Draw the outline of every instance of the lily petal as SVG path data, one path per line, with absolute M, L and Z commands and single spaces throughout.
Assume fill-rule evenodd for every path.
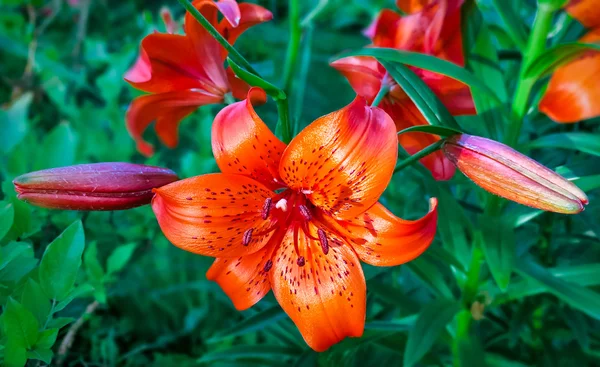
M 235 258 L 217 258 L 209 269 L 206 275 L 207 279 L 217 282 L 233 303 L 235 308 L 240 311 L 250 308 L 264 297 L 271 289 L 269 272 L 265 270 L 265 266 L 271 259 L 275 246 L 279 244 L 281 237 L 273 236 L 268 244 L 262 249 L 252 254 Z
M 226 70 L 228 80 L 233 97 L 240 100 L 245 99 L 250 88 L 250 86 L 244 81 L 236 76 L 230 66 Z
M 361 260 L 369 264 L 377 266 L 395 266 L 411 261 L 423 253 L 429 246 L 435 237 L 437 221 L 437 201 L 434 197 L 430 202 L 430 208 L 428 214 L 418 220 L 410 221 L 399 218 L 385 208 L 382 204 L 378 203 L 354 219 L 342 222 L 337 227 L 354 249 Z
M 320 243 L 306 236 L 302 230 L 298 232 L 297 244 L 303 257 L 301 263 L 295 249 L 294 231 L 289 229 L 274 257 L 273 269 L 271 269 L 271 282 L 274 294 L 280 305 L 294 322 L 308 345 L 316 351 L 321 352 L 347 337 L 359 337 L 363 334 L 366 308 L 366 285 L 360 262 L 350 246 L 334 240 L 331 233 L 326 234 L 331 239 L 327 256 L 323 252 Z
M 387 47 L 394 48 L 396 43 L 396 38 L 398 23 L 402 17 L 399 14 L 389 9 L 383 9 L 376 18 L 363 33 L 366 37 L 370 38 L 373 44 L 378 47 Z
M 221 27 L 222 34 L 232 45 L 241 34 L 251 27 L 268 21 L 272 20 L 273 14 L 269 11 L 261 6 L 250 3 L 239 3 L 240 17 L 239 24 L 235 25 L 222 22 Z
M 340 71 L 345 76 L 352 87 L 357 94 L 366 98 L 369 105 L 375 98 L 380 88 L 385 75 L 385 70 L 377 60 L 371 57 L 353 56 L 335 60 L 329 65 Z
M 539 104 L 539 110 L 549 116 L 552 120 L 562 123 L 572 123 L 595 117 L 600 115 L 600 90 L 598 86 L 598 80 L 600 76 L 600 52 L 594 51 L 589 52 L 575 60 L 560 67 L 555 71 L 551 78 L 547 89 Z M 580 41 L 586 43 L 600 42 L 600 28 L 585 35 Z
M 234 103 L 221 110 L 215 118 L 212 129 L 212 148 L 217 164 L 223 173 L 234 173 L 249 176 L 274 190 L 282 187 L 283 183 L 279 175 L 278 169 L 281 156 L 286 147 L 270 130 L 255 112 L 252 104 L 262 104 L 266 102 L 266 94 L 261 88 L 251 88 L 246 100 Z
M 162 231 L 173 244 L 187 251 L 206 256 L 219 257 L 235 257 L 244 256 L 258 251 L 264 247 L 272 236 L 274 231 L 268 231 L 272 223 L 270 219 L 262 219 L 261 213 L 266 199 L 272 196 L 273 192 L 251 178 L 240 175 L 228 174 L 208 174 L 178 181 L 155 190 L 155 196 L 152 201 L 152 207 Z
M 429 4 L 433 0 L 396 0 L 396 3 L 397 7 L 407 14 L 411 14 L 423 10 L 423 8 Z
M 587 28 L 595 28 L 600 26 L 600 8 L 598 7 L 598 3 L 594 0 L 570 0 L 565 8 L 565 9 L 572 17 L 576 19 L 581 23 Z
M 303 192 L 312 203 L 336 218 L 341 219 L 354 217 L 376 203 L 391 179 L 397 158 L 398 146 L 395 127 L 391 118 L 381 109 L 367 106 L 364 98 L 358 96 L 352 103 L 342 109 L 317 119 L 293 139 L 283 154 L 280 166 L 280 175 L 289 188 Z
M 137 147 L 140 152 L 147 156 L 151 156 L 154 151 L 153 146 L 145 141 L 142 137 L 143 133 L 152 121 L 156 121 L 155 129 L 159 138 L 169 147 L 176 147 L 178 140 L 178 127 L 181 120 L 200 106 L 210 104 L 222 102 L 223 98 L 222 96 L 208 94 L 200 90 L 183 90 L 142 96 L 133 100 L 126 114 L 126 122 L 127 130 L 137 143 Z

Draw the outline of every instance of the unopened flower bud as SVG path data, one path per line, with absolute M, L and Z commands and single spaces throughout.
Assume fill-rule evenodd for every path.
M 13 182 L 18 198 L 37 206 L 54 209 L 77 210 L 121 210 L 149 204 L 153 196 L 152 190 L 178 180 L 177 175 L 169 169 L 130 163 L 111 162 L 105 163 L 85 164 L 49 169 L 28 173 L 17 177 Z
M 459 170 L 481 187 L 494 194 L 527 206 L 557 213 L 573 214 L 581 212 L 589 201 L 585 193 L 572 183 L 556 173 L 532 159 L 499 142 L 480 137 L 461 134 L 449 138 L 443 146 L 443 151 L 447 158 L 456 165 Z

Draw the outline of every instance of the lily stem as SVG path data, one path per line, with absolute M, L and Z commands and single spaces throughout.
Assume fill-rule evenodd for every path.
M 397 164 L 394 170 L 394 174 L 411 165 L 415 162 L 428 155 L 440 149 L 444 143 L 446 139 L 442 139 L 430 145 L 418 152 L 403 160 Z
M 230 58 L 250 72 L 257 76 L 261 76 L 240 53 L 231 45 L 193 5 L 187 0 L 178 0 L 181 5 L 201 24 L 203 28 L 225 48 L 228 52 Z
M 302 32 L 301 31 L 299 8 L 299 4 L 298 0 L 290 0 L 289 5 L 290 39 L 289 41 L 286 55 L 283 80 L 283 88 L 286 94 L 290 94 L 293 82 L 293 77 L 299 51 Z
M 278 122 L 282 136 L 282 139 L 284 143 L 288 144 L 292 139 L 290 127 L 289 116 L 289 106 L 287 97 L 282 99 L 275 99 L 277 107 L 279 119 Z
M 530 94 L 535 83 L 535 79 L 525 77 L 527 70 L 532 63 L 546 48 L 546 40 L 548 33 L 551 29 L 553 16 L 555 11 L 554 7 L 544 4 L 539 4 L 529 40 L 523 56 L 520 73 L 512 106 L 512 119 L 507 132 L 506 143 L 513 147 L 517 145 L 523 122 L 524 117 L 527 111 Z
M 379 104 L 389 91 L 390 89 L 389 85 L 382 83 L 382 84 L 375 98 L 371 104 L 372 107 L 377 107 Z

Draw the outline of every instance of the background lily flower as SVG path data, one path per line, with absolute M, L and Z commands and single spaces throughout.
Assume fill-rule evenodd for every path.
M 581 212 L 589 201 L 585 193 L 572 183 L 556 173 L 532 159 L 501 143 L 485 138 L 461 134 L 449 138 L 444 145 L 443 151 L 450 160 L 468 177 L 481 187 L 494 194 L 527 206 L 553 212 L 568 214 L 575 214 Z
M 151 94 L 139 97 L 133 100 L 127 112 L 126 118 L 127 128 L 132 137 L 136 140 L 139 152 L 148 156 L 153 154 L 153 146 L 142 139 L 142 134 L 152 121 L 156 121 L 155 129 L 160 140 L 169 147 L 175 147 L 178 143 L 178 126 L 180 121 L 200 106 L 208 104 L 223 103 L 225 94 L 231 92 L 235 98 L 243 98 L 249 86 L 235 78 L 232 72 L 224 70 L 224 62 L 227 54 L 224 48 L 190 15 L 186 14 L 184 25 L 185 35 L 153 33 L 142 40 L 139 59 L 124 77 L 132 86 Z M 198 0 L 193 4 L 230 43 L 234 43 L 238 36 L 251 26 L 272 19 L 272 14 L 267 10 L 257 5 L 244 3 L 238 4 L 233 0 L 222 0 L 217 2 L 210 0 Z M 218 21 L 218 11 L 223 15 L 223 19 Z
M 355 337 L 362 335 L 365 321 L 366 284 L 359 260 L 373 265 L 392 266 L 412 260 L 427 248 L 435 236 L 437 219 L 436 200 L 432 198 L 430 212 L 418 221 L 406 221 L 395 216 L 377 202 L 392 177 L 398 149 L 395 127 L 390 117 L 380 109 L 367 106 L 363 98 L 357 97 L 349 106 L 315 120 L 286 146 L 268 128 L 254 110 L 253 105 L 265 102 L 266 95 L 261 89 L 251 88 L 247 99 L 224 108 L 215 118 L 212 134 L 213 153 L 222 173 L 193 177 L 157 189 L 152 205 L 162 231 L 173 244 L 187 251 L 217 258 L 207 274 L 208 278 L 217 282 L 239 310 L 250 308 L 272 289 L 278 302 L 295 323 L 309 346 L 318 351 L 323 351 L 348 336 Z
M 460 29 L 460 10 L 463 0 L 438 0 L 436 1 L 397 1 L 398 6 L 404 11 L 411 14 L 402 16 L 389 9 L 384 9 L 364 33 L 372 40 L 373 46 L 393 48 L 433 55 L 464 67 L 462 40 Z M 398 131 L 412 126 L 428 124 L 415 105 L 378 62 L 371 57 L 347 57 L 335 61 L 330 64 L 343 74 L 357 93 L 372 103 L 381 87 L 387 85 L 390 90 L 380 103 L 380 107 L 392 117 Z M 473 100 L 468 86 L 451 78 L 425 70 L 412 68 L 416 72 L 441 100 L 453 115 L 476 114 Z M 453 175 L 455 170 L 452 164 L 446 160 L 441 152 L 436 152 L 420 160 L 432 173 L 436 180 L 449 180 Z M 416 132 L 399 135 L 399 142 L 411 155 L 440 139 L 432 135 Z
M 574 123 L 578 121 L 600 116 L 600 105 L 598 101 L 600 97 L 600 90 L 597 85 L 600 77 L 600 51 L 590 51 L 576 59 L 556 69 L 551 78 L 547 88 L 539 103 L 539 110 L 555 121 L 561 123 Z M 600 43 L 600 9 L 597 2 L 592 0 L 571 0 L 565 8 L 568 13 L 579 21 L 586 27 L 592 29 L 578 41 L 584 43 Z

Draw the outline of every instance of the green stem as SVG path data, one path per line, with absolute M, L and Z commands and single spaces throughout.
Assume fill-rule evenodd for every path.
M 426 156 L 440 149 L 444 143 L 446 139 L 441 139 L 418 152 L 408 158 L 403 160 L 397 164 L 394 170 L 394 174 L 398 172 L 417 161 Z
M 300 71 L 293 100 L 294 101 L 293 128 L 292 134 L 297 134 L 299 131 L 299 122 L 302 115 L 307 77 L 310 65 L 313 29 L 312 25 L 308 24 L 305 28 L 305 35 L 303 41 Z
M 301 27 L 304 28 L 308 27 L 308 26 L 312 25 L 312 21 L 318 17 L 326 7 L 328 4 L 329 0 L 320 0 L 316 6 L 308 13 L 302 21 L 301 23 Z
M 181 5 L 205 28 L 207 32 L 219 42 L 229 53 L 229 57 L 235 61 L 238 64 L 242 66 L 247 70 L 258 76 L 260 76 L 258 72 L 254 70 L 248 61 L 225 39 L 213 26 L 189 1 L 185 0 L 178 0 Z
M 389 85 L 382 83 L 381 87 L 371 105 L 373 107 L 377 107 L 379 104 L 389 91 L 390 89 Z
M 293 77 L 300 46 L 301 32 L 299 8 L 299 0 L 290 0 L 289 5 L 290 38 L 288 45 L 284 69 L 283 84 L 283 88 L 286 94 L 290 94 L 293 82 Z
M 555 9 L 551 6 L 543 4 L 539 4 L 530 37 L 524 53 L 519 77 L 513 101 L 512 109 L 513 117 L 509 126 L 506 138 L 506 143 L 511 146 L 517 145 L 524 117 L 527 111 L 530 93 L 532 88 L 535 83 L 535 79 L 525 77 L 526 70 L 531 64 L 546 48 L 546 39 L 551 27 Z
M 289 113 L 288 98 L 282 99 L 275 99 L 276 103 L 279 117 L 278 124 L 282 135 L 282 139 L 284 143 L 288 143 L 292 140 L 289 119 Z

